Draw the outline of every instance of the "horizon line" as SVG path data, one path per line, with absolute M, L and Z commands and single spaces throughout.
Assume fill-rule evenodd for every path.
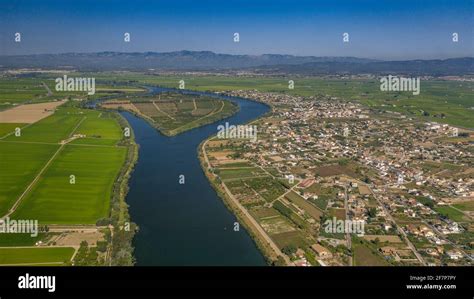
M 130 54 L 143 54 L 147 53 L 162 54 L 176 53 L 183 52 L 197 53 L 202 52 L 206 52 L 218 55 L 241 56 L 256 56 L 275 55 L 297 57 L 303 57 L 326 58 L 351 58 L 373 60 L 376 62 L 417 61 L 442 60 L 457 59 L 470 58 L 474 58 L 474 56 L 457 56 L 441 58 L 434 58 L 426 59 L 418 58 L 396 59 L 385 59 L 365 57 L 353 56 L 329 56 L 325 55 L 321 56 L 311 55 L 299 55 L 280 53 L 247 54 L 220 53 L 208 50 L 189 50 L 181 49 L 183 50 L 167 51 L 163 52 L 157 51 L 115 51 L 111 50 L 84 52 L 71 52 L 49 53 L 20 54 L 12 54 L 0 55 L 0 57 L 30 56 L 41 55 L 56 55 L 79 54 L 94 54 L 107 53 Z

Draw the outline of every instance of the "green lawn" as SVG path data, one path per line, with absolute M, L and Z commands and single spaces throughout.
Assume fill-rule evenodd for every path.
M 74 252 L 73 248 L 62 247 L 56 248 L 38 248 L 32 247 L 30 248 L 0 248 L 0 265 L 19 264 L 49 263 L 63 263 L 69 261 L 72 256 Z
M 22 201 L 16 212 L 12 216 L 12 218 L 30 219 L 38 219 L 40 223 L 57 224 L 95 224 L 99 218 L 108 217 L 112 187 L 126 156 L 126 148 L 120 147 L 91 147 L 66 145 L 62 151 L 55 159 L 29 193 Z M 75 175 L 76 184 L 70 184 L 70 175 Z

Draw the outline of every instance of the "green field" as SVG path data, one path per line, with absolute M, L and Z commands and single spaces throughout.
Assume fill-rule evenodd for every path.
M 420 87 L 420 95 L 416 96 L 409 92 L 380 92 L 380 82 L 375 79 L 332 79 L 316 77 L 303 77 L 299 78 L 279 77 L 209 76 L 152 76 L 134 73 L 122 74 L 111 74 L 101 73 L 102 78 L 108 80 L 118 80 L 133 79 L 145 84 L 161 85 L 167 87 L 178 88 L 180 79 L 186 82 L 186 88 L 201 91 L 250 90 L 256 90 L 264 92 L 274 92 L 305 96 L 326 95 L 348 100 L 355 100 L 374 108 L 395 111 L 420 118 L 426 121 L 435 121 L 474 129 L 474 114 L 472 98 L 473 82 L 464 82 L 433 80 L 421 80 Z M 295 86 L 293 90 L 288 89 L 288 83 L 290 79 L 295 81 Z M 423 112 L 427 112 L 430 116 L 423 116 Z
M 55 79 L 65 74 L 48 74 L 44 73 L 34 75 L 29 77 L 15 76 L 13 75 L 0 78 L 0 106 L 0 110 L 7 109 L 19 104 L 28 103 L 36 103 L 50 101 L 57 99 L 72 98 L 87 98 L 92 99 L 108 95 L 131 93 L 135 93 L 143 91 L 141 88 L 127 85 L 126 83 L 117 85 L 106 81 L 96 80 L 96 94 L 90 96 L 85 92 L 75 91 L 71 92 L 65 91 L 57 92 L 55 89 L 56 84 Z M 96 74 L 90 74 L 69 73 L 68 77 L 76 77 L 80 76 L 95 77 Z M 48 94 L 48 91 L 45 85 L 48 87 L 52 94 Z
M 21 194 L 32 181 L 37 174 L 59 147 L 59 145 L 51 144 L 26 144 L 6 142 L 0 142 L 0 215 L 4 215 Z
M 262 170 L 259 168 L 254 167 L 250 168 L 244 168 L 224 169 L 220 169 L 216 170 L 216 173 L 220 176 L 222 180 L 239 179 L 245 179 L 243 178 L 262 176 L 266 176 L 266 173 Z
M 86 118 L 84 120 L 75 131 L 75 134 L 81 134 L 86 135 L 86 138 L 82 138 L 74 140 L 71 144 L 84 144 L 107 145 L 115 145 L 123 137 L 122 130 L 117 122 L 115 118 L 108 117 L 108 113 L 103 113 L 96 111 L 88 111 Z
M 466 221 L 465 217 L 463 213 L 449 206 L 437 206 L 439 207 L 435 207 L 435 209 L 438 213 L 447 217 L 454 221 L 459 222 L 461 222 Z
M 29 142 L 58 143 L 62 140 L 66 139 L 71 135 L 73 131 L 85 117 L 84 111 L 68 107 L 59 107 L 57 112 L 50 116 L 41 120 L 36 123 L 21 130 L 21 136 L 17 136 L 11 135 L 4 139 L 6 141 Z
M 469 201 L 461 203 L 457 204 L 454 204 L 453 206 L 463 211 L 474 211 L 474 201 Z
M 139 112 L 138 115 L 143 117 L 149 121 L 164 134 L 169 136 L 173 136 L 185 131 L 201 126 L 232 115 L 238 110 L 238 106 L 231 102 L 205 96 L 193 95 L 188 95 L 168 92 L 155 96 L 143 96 L 129 97 L 125 100 L 130 100 Z M 136 110 L 131 112 L 137 113 Z
M 91 147 L 66 145 L 54 160 L 19 206 L 11 218 L 28 219 L 38 219 L 40 223 L 57 224 L 95 224 L 98 219 L 108 216 L 112 186 L 126 157 L 126 147 Z M 76 180 L 75 184 L 70 184 L 70 175 L 74 175 Z
M 268 177 L 248 179 L 244 181 L 247 184 L 254 190 L 260 194 L 267 202 L 271 202 L 286 192 L 287 190 L 280 182 L 268 176 Z
M 105 112 L 75 108 L 70 105 L 64 105 L 54 114 L 22 130 L 21 136 L 17 137 L 12 135 L 0 141 L 0 165 L 3 170 L 0 174 L 0 214 L 5 214 L 13 204 L 40 173 L 44 167 L 44 170 L 22 199 L 20 204 L 12 217 L 27 219 L 37 219 L 42 223 L 75 224 L 94 224 L 99 218 L 108 218 L 112 186 L 125 160 L 127 148 L 115 146 L 122 138 L 122 130 L 115 117 L 109 112 Z M 78 139 L 61 147 L 60 142 L 77 134 L 83 134 L 87 137 Z M 75 175 L 76 183 L 70 184 L 70 175 Z M 46 163 L 54 156 L 49 165 Z
M 69 261 L 74 253 L 74 249 L 66 247 L 46 248 L 38 248 L 32 247 L 30 248 L 0 248 L 0 265 L 31 264 L 41 263 L 60 264 L 64 263 Z
M 293 191 L 292 191 L 286 195 L 285 196 L 289 201 L 295 204 L 302 209 L 309 215 L 316 220 L 319 220 L 320 218 L 323 214 L 323 212 L 303 198 L 299 195 Z
M 355 266 L 389 266 L 390 264 L 380 256 L 371 251 L 372 250 L 365 245 L 361 244 L 357 241 L 353 241 L 353 262 Z
M 15 123 L 0 123 L 0 139 L 4 137 L 8 134 L 13 133 L 17 127 L 20 128 L 24 127 L 27 124 Z
M 45 233 L 38 233 L 37 237 L 32 237 L 31 234 L 19 233 L 0 233 L 0 247 L 21 246 L 34 246 L 36 242 L 40 241 L 44 239 L 45 239 L 46 235 Z

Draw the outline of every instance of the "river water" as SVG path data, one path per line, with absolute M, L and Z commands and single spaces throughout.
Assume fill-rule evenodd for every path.
M 239 105 L 240 109 L 236 114 L 226 119 L 188 131 L 173 137 L 164 136 L 145 121 L 127 112 L 121 112 L 133 128 L 136 142 L 140 145 L 138 161 L 129 182 L 130 188 L 126 200 L 130 207 L 129 211 L 132 219 L 141 228 L 134 239 L 135 255 L 139 266 L 157 265 L 162 266 L 213 266 L 217 265 L 230 266 L 265 265 L 265 260 L 242 225 L 237 233 L 233 229 L 236 217 L 229 211 L 213 189 L 202 171 L 197 155 L 197 147 L 205 139 L 217 132 L 217 126 L 226 122 L 236 125 L 245 123 L 267 112 L 268 106 L 256 102 L 234 97 L 218 96 L 221 98 L 233 101 Z M 150 93 L 157 93 L 170 90 L 163 88 L 151 88 Z M 185 175 L 185 184 L 179 184 L 179 175 Z M 185 93 L 211 95 L 206 93 L 179 91 Z

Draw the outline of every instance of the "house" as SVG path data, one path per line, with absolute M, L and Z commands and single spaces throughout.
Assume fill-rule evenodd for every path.
M 384 246 L 379 249 L 382 254 L 385 255 L 396 255 L 396 248 L 395 248 L 391 246 Z
M 449 250 L 451 251 L 447 251 L 446 253 L 450 259 L 457 260 L 461 259 L 463 256 L 461 252 L 456 250 Z
M 332 258 L 332 253 L 327 249 L 319 244 L 313 244 L 311 247 L 311 248 L 319 257 L 324 258 Z

